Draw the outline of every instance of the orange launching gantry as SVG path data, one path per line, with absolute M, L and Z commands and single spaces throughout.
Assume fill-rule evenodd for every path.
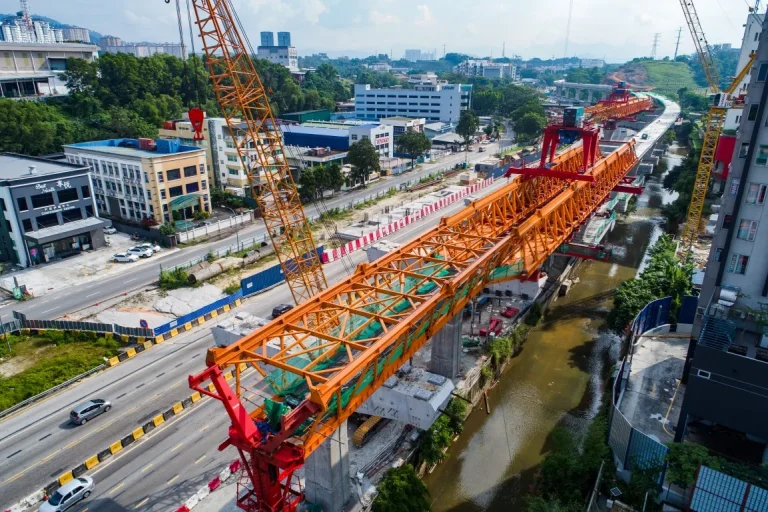
M 361 264 L 354 274 L 228 347 L 209 349 L 206 361 L 208 369 L 188 379 L 192 388 L 222 402 L 231 420 L 228 439 L 221 447 L 235 446 L 244 462 L 250 484 L 238 491 L 238 507 L 252 512 L 295 510 L 302 493 L 294 480 L 294 471 L 302 466 L 305 458 L 331 435 L 364 401 L 454 315 L 459 314 L 470 299 L 491 283 L 531 276 L 556 249 L 586 220 L 637 163 L 633 141 L 594 162 L 584 173 L 590 180 L 574 180 L 542 175 L 517 180 L 468 206 L 411 242 L 370 264 Z M 274 397 L 256 408 L 246 409 L 247 400 L 241 400 L 241 373 L 249 365 L 270 385 Z M 576 170 L 583 168 L 584 153 L 580 144 L 553 158 L 555 167 Z M 294 404 L 276 419 L 271 414 L 276 401 Z M 222 375 L 226 368 L 235 369 L 234 390 Z

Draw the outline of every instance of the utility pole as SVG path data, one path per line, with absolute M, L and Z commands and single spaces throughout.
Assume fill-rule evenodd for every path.
M 505 56 L 505 42 L 503 42 L 502 51 L 502 58 L 506 57 Z
M 445 58 L 446 52 L 446 46 L 444 43 L 443 48 L 443 58 Z
M 674 55 L 673 60 L 677 58 L 680 41 L 682 29 L 682 27 L 679 27 L 676 45 Z
M 652 60 L 656 60 L 658 45 L 660 38 L 661 34 L 659 33 L 655 33 L 654 36 L 653 43 L 650 56 Z

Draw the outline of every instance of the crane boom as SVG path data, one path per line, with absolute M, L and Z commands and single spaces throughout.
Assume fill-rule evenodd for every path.
M 216 97 L 231 133 L 242 132 L 245 136 L 239 141 L 233 136 L 239 157 L 247 173 L 251 187 L 294 300 L 298 304 L 310 298 L 327 287 L 326 279 L 298 193 L 285 157 L 279 129 L 276 125 L 265 89 L 255 69 L 246 41 L 238 29 L 238 20 L 230 0 L 192 0 L 207 65 Z M 260 174 L 263 178 L 263 183 L 256 184 Z
M 720 90 L 720 77 L 713 59 L 710 48 L 701 25 L 697 12 L 692 0 L 680 0 L 680 3 L 703 69 L 707 79 L 711 92 L 717 94 Z

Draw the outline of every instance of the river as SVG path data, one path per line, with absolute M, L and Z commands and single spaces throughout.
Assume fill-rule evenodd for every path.
M 604 241 L 615 250 L 610 262 L 583 261 L 571 277 L 579 279 L 567 295 L 554 301 L 540 325 L 530 332 L 522 353 L 511 361 L 500 381 L 489 393 L 491 412 L 488 416 L 482 406 L 475 409 L 466 422 L 464 432 L 449 450 L 447 459 L 424 479 L 431 494 L 433 511 L 482 511 L 503 512 L 525 510 L 520 492 L 528 489 L 543 455 L 548 449 L 549 435 L 556 426 L 565 426 L 582 435 L 600 407 L 604 377 L 619 356 L 621 338 L 605 328 L 605 319 L 611 305 L 613 290 L 622 282 L 635 276 L 644 261 L 647 250 L 663 232 L 659 208 L 676 198 L 662 189 L 660 178 L 650 178 L 633 214 L 620 216 L 614 229 Z M 665 159 L 669 169 L 681 161 L 684 150 L 673 146 Z

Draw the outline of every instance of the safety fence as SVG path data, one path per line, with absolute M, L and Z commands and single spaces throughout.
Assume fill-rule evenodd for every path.
M 36 320 L 28 319 L 25 314 L 14 311 L 13 316 L 20 326 L 21 329 L 42 330 L 56 330 L 79 331 L 102 333 L 110 333 L 122 336 L 137 338 L 154 337 L 152 329 L 127 327 L 116 324 L 111 324 L 91 322 L 62 320 Z
M 213 222 L 208 222 L 204 225 L 199 227 L 176 233 L 176 237 L 179 243 L 186 243 L 199 238 L 206 238 L 215 235 L 220 234 L 222 230 L 227 230 L 233 228 L 238 229 L 247 223 L 250 223 L 253 219 L 253 211 L 249 210 L 238 215 L 233 216 Z
M 325 254 L 323 258 L 323 263 L 328 263 L 336 260 L 346 255 L 363 248 L 378 240 L 407 226 L 459 200 L 492 184 L 495 179 L 489 178 L 473 185 L 464 188 L 462 191 L 454 193 L 430 205 L 424 207 L 412 214 L 382 227 L 355 240 L 349 242 L 341 247 L 329 250 Z
M 153 329 L 154 336 L 162 336 L 166 339 L 175 336 L 201 324 L 228 311 L 233 307 L 239 306 L 243 294 L 242 289 L 230 295 L 213 302 L 185 315 L 179 317 L 167 323 Z

